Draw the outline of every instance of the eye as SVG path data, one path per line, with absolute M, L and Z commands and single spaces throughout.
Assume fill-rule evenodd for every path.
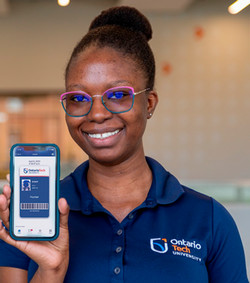
M 72 94 L 74 93 L 70 94 L 69 99 L 70 101 L 75 102 L 90 102 L 91 100 L 91 98 L 84 94 L 78 94 L 80 93 Z
M 123 99 L 129 96 L 130 96 L 130 94 L 128 90 L 124 90 L 120 89 L 121 90 L 113 90 L 108 92 L 107 94 L 107 98 L 109 99 L 118 100 Z

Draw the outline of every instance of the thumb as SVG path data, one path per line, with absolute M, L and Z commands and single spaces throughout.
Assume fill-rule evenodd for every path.
M 60 198 L 58 202 L 58 205 L 60 213 L 60 228 L 64 228 L 68 229 L 68 224 L 69 208 L 69 204 L 68 206 L 67 202 L 65 198 Z

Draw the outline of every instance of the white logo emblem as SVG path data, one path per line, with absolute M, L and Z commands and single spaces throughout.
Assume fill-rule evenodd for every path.
M 167 240 L 166 238 L 152 238 L 154 239 L 150 239 L 150 246 L 152 251 L 159 253 L 166 253 L 168 251 L 168 247 Z

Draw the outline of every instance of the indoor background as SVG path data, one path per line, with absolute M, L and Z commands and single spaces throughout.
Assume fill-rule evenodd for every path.
M 64 70 L 73 48 L 87 30 L 92 19 L 104 9 L 118 5 L 131 5 L 140 9 L 149 19 L 153 28 L 153 38 L 150 43 L 155 55 L 157 67 L 156 83 L 155 87 L 159 95 L 159 104 L 153 116 L 149 121 L 144 140 L 146 154 L 155 158 L 184 183 L 210 195 L 223 202 L 235 218 L 241 233 L 247 257 L 248 271 L 250 275 L 250 225 L 249 221 L 250 211 L 250 70 L 250 6 L 234 16 L 226 10 L 233 0 L 133 0 L 72 0 L 68 7 L 59 7 L 56 0 L 0 0 L 0 179 L 5 177 L 9 164 L 9 149 L 15 142 L 52 142 L 60 145 L 62 160 L 62 175 L 64 176 L 87 158 L 72 141 L 65 126 L 64 115 L 59 99 L 60 95 L 64 90 Z

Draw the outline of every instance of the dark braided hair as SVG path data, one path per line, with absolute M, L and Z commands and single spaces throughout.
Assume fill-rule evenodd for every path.
M 151 26 L 147 18 L 136 9 L 131 7 L 122 6 L 120 7 L 114 7 L 104 11 L 93 20 L 89 28 L 89 32 L 84 36 L 74 49 L 66 69 L 65 76 L 66 80 L 72 60 L 76 58 L 82 52 L 88 47 L 92 45 L 102 48 L 103 47 L 110 47 L 128 57 L 128 56 L 137 63 L 139 68 L 143 71 L 147 80 L 147 87 L 153 89 L 155 77 L 155 62 L 153 54 L 148 42 L 152 37 L 152 31 Z

